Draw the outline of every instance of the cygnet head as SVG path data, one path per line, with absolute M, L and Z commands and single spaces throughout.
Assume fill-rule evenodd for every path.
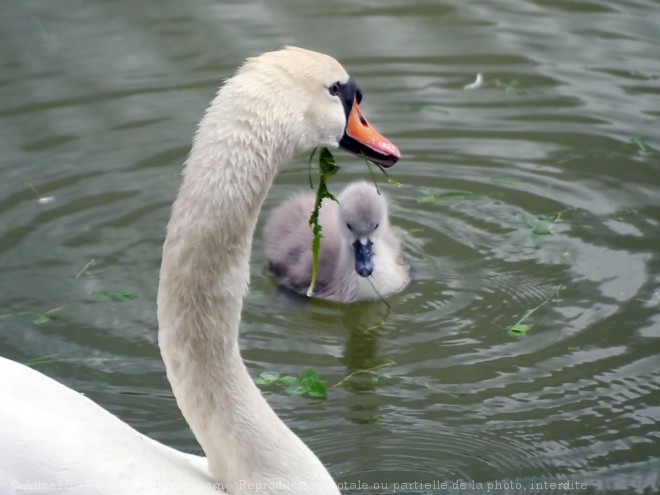
M 346 187 L 338 197 L 339 203 L 339 215 L 343 237 L 350 245 L 353 250 L 355 258 L 355 270 L 361 277 L 367 277 L 371 275 L 374 269 L 374 251 L 373 247 L 378 241 L 382 234 L 388 227 L 388 218 L 387 205 L 383 196 L 378 193 L 374 185 L 363 182 L 356 182 Z
M 348 151 L 385 166 L 392 166 L 400 157 L 399 150 L 368 123 L 359 106 L 363 95 L 357 84 L 334 58 L 323 54 L 295 47 L 286 47 L 281 50 L 270 52 L 248 59 L 235 76 L 226 83 L 235 100 L 248 103 L 247 114 L 258 114 L 278 127 L 280 137 L 292 145 L 293 154 L 305 152 L 314 147 L 341 147 Z

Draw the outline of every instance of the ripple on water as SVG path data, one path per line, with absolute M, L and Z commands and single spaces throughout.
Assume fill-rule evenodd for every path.
M 44 371 L 94 398 L 144 432 L 184 450 L 199 453 L 199 448 L 175 406 L 156 347 L 155 294 L 164 228 L 196 121 L 219 83 L 243 56 L 292 42 L 311 46 L 325 43 L 342 58 L 362 87 L 370 120 L 402 149 L 404 159 L 391 172 L 405 187 L 383 186 L 413 269 L 413 283 L 391 300 L 391 313 L 379 302 L 348 306 L 280 297 L 268 274 L 260 236 L 254 240 L 252 290 L 245 304 L 240 346 L 251 374 L 270 369 L 293 375 L 312 365 L 330 386 L 361 370 L 392 363 L 329 390 L 327 400 L 315 401 L 268 389 L 266 398 L 283 418 L 322 458 L 338 481 L 366 481 L 373 489 L 345 493 L 392 493 L 392 483 L 444 480 L 537 482 L 579 478 L 597 493 L 657 493 L 660 374 L 657 367 L 660 199 L 657 130 L 657 1 L 639 0 L 622 2 L 512 1 L 472 3 L 449 0 L 442 5 L 311 3 L 301 10 L 288 2 L 187 7 L 165 0 L 156 9 L 128 9 L 106 2 L 56 12 L 49 3 L 21 2 L 0 18 L 9 53 L 0 84 L 3 189 L 0 195 L 0 269 L 5 273 L 0 338 L 3 354 L 19 360 L 54 354 L 73 359 L 42 366 Z M 266 201 L 266 210 L 307 184 L 307 162 L 303 159 L 282 173 Z M 336 185 L 369 175 L 365 168 L 338 154 L 342 169 Z M 129 302 L 102 300 L 92 295 L 97 290 L 126 290 L 137 296 Z M 511 336 L 506 330 L 538 306 L 524 321 L 532 326 L 524 339 Z M 475 92 L 462 90 L 481 71 L 485 84 Z M 45 324 L 38 316 L 55 309 Z M 483 493 L 449 488 L 446 493 Z M 558 493 L 545 487 L 534 493 Z

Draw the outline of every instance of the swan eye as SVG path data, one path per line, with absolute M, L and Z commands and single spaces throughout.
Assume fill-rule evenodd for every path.
M 335 96 L 340 92 L 342 86 L 340 82 L 334 82 L 328 89 L 330 95 Z
M 378 229 L 379 225 L 378 223 L 377 223 L 374 228 L 374 230 Z
M 350 224 L 348 223 L 346 223 L 346 225 L 350 232 L 351 230 L 352 232 L 352 228 Z

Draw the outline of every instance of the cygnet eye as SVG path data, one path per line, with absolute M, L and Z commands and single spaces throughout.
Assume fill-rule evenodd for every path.
M 374 228 L 375 231 L 379 226 L 379 223 L 377 223 Z
M 352 228 L 350 224 L 348 223 L 346 223 L 346 225 L 350 232 L 351 230 L 352 232 Z
M 328 90 L 330 94 L 330 95 L 335 96 L 340 92 L 342 86 L 340 82 L 336 82 L 329 86 Z

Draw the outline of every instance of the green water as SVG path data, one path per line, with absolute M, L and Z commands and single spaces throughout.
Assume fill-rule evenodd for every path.
M 282 298 L 268 273 L 261 236 L 254 239 L 251 291 L 245 303 L 240 345 L 252 375 L 268 369 L 292 375 L 312 365 L 329 387 L 353 372 L 385 364 L 374 373 L 360 374 L 331 390 L 324 401 L 290 397 L 274 388 L 267 397 L 274 410 L 312 447 L 347 493 L 484 493 L 489 482 L 492 493 L 655 493 L 660 491 L 660 20 L 660 3 L 648 0 L 428 2 L 380 1 L 274 2 L 23 0 L 5 4 L 0 20 L 0 273 L 0 354 L 19 361 L 56 355 L 37 369 L 86 394 L 142 432 L 181 450 L 202 453 L 173 400 L 156 344 L 155 296 L 164 229 L 197 121 L 219 85 L 245 57 L 293 43 L 338 57 L 365 92 L 364 108 L 372 124 L 399 146 L 404 157 L 391 172 L 405 187 L 383 186 L 415 278 L 404 292 L 390 299 L 391 313 L 379 302 L 347 306 L 315 301 L 307 304 Z M 306 156 L 280 174 L 264 206 L 266 211 L 307 185 Z M 369 175 L 361 161 L 336 152 L 341 168 L 333 187 Z M 521 339 L 506 330 L 541 304 L 523 324 L 533 325 Z M 97 297 L 95 291 L 127 291 L 136 297 L 124 302 Z M 482 72 L 485 85 L 473 91 L 462 89 Z M 550 483 L 585 483 L 562 489 Z

